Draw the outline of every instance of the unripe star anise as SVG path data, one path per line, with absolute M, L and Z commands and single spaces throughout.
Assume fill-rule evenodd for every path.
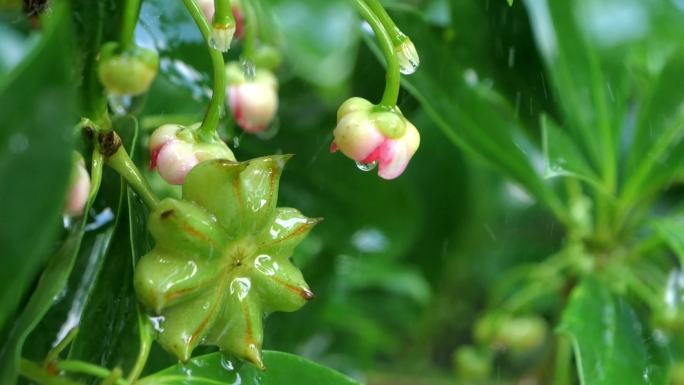
M 151 212 L 148 227 L 155 240 L 155 247 L 138 262 L 135 273 L 135 286 L 140 301 L 162 318 L 158 342 L 182 361 L 189 360 L 194 348 L 200 344 L 218 345 L 222 351 L 246 359 L 263 369 L 260 353 L 263 335 L 262 320 L 266 314 L 276 311 L 296 311 L 313 295 L 296 266 L 290 260 L 295 246 L 301 242 L 318 220 L 305 217 L 297 209 L 276 207 L 279 178 L 288 156 L 268 156 L 241 163 L 222 159 L 204 161 L 192 169 L 183 185 L 182 200 L 165 199 Z

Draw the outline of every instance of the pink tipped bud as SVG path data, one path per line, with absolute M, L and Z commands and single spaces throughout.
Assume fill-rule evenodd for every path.
M 420 137 L 416 127 L 403 117 L 399 111 L 373 111 L 373 105 L 361 98 L 351 98 L 342 105 L 338 111 L 338 123 L 333 132 L 334 136 L 334 141 L 330 148 L 332 152 L 339 150 L 351 159 L 363 164 L 377 163 L 379 176 L 384 179 L 393 179 L 401 175 L 419 146 L 420 142 Z
M 64 209 L 64 214 L 71 216 L 82 216 L 87 201 L 90 190 L 90 178 L 84 164 L 83 158 L 79 154 L 79 158 L 75 163 L 73 167 L 70 186 L 68 194 L 66 198 Z
M 203 161 L 211 159 L 226 159 L 236 161 L 232 151 L 218 137 L 202 142 L 197 139 L 197 131 L 202 124 L 198 123 L 187 127 L 174 124 L 169 124 L 161 126 L 154 131 L 150 138 L 148 145 L 151 160 L 150 169 L 158 168 L 160 174 L 164 180 L 171 184 L 182 184 L 186 176 L 194 166 Z
M 159 151 L 156 163 L 160 174 L 168 183 L 178 185 L 183 184 L 185 178 L 190 171 L 199 161 L 195 155 L 193 145 L 179 140 L 174 140 L 163 145 Z
M 243 72 L 236 68 L 237 63 L 230 63 L 227 69 L 227 77 L 229 84 L 227 91 L 227 99 L 228 105 L 237 123 L 246 131 L 252 133 L 263 132 L 273 120 L 278 109 L 277 81 L 274 75 L 265 69 L 257 69 L 254 79 L 246 79 Z
M 207 21 L 211 22 L 213 19 L 215 7 L 214 9 L 214 0 L 197 0 L 197 4 L 203 13 Z

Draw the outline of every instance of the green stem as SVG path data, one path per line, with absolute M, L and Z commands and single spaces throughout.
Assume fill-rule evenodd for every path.
M 140 338 L 140 347 L 137 359 L 127 378 L 128 383 L 134 383 L 140 376 L 146 364 L 152 347 L 153 337 L 152 327 L 147 320 L 140 316 L 140 312 L 138 312 L 138 318 Z
M 159 201 L 151 189 L 148 183 L 127 153 L 123 146 L 119 145 L 115 152 L 109 156 L 107 156 L 107 164 L 120 174 L 126 181 L 130 187 L 132 187 L 150 209 L 154 209 Z
M 66 360 L 55 363 L 57 368 L 64 371 L 85 374 L 104 379 L 112 378 L 112 371 L 107 369 L 87 362 L 76 360 Z M 116 379 L 113 384 L 120 385 L 130 385 L 125 379 Z
M 570 385 L 572 382 L 572 345 L 570 341 L 567 337 L 561 335 L 556 338 L 556 352 L 554 370 L 554 379 L 553 384 L 558 385 Z
M 382 5 L 379 0 L 365 0 L 367 5 L 380 21 L 385 29 L 388 33 L 392 42 L 395 47 L 400 45 L 408 38 L 396 25 L 390 16 Z
M 361 15 L 370 25 L 383 52 L 387 64 L 386 75 L 386 83 L 385 88 L 380 105 L 386 107 L 395 107 L 398 99 L 400 85 L 400 70 L 399 63 L 394 51 L 394 47 L 390 35 L 377 15 L 372 10 L 364 0 L 355 0 L 358 10 Z
M 217 25 L 235 25 L 235 21 L 233 17 L 230 0 L 214 0 L 214 14 L 212 24 Z
M 225 66 L 223 57 L 221 52 L 212 48 L 207 44 L 212 64 L 214 77 L 213 82 L 213 90 L 210 104 L 199 129 L 200 135 L 200 139 L 207 141 L 215 136 L 216 129 L 218 125 L 224 102 L 225 94 Z M 195 0 L 182 0 L 199 29 L 205 40 L 208 41 L 210 37 L 210 27 L 197 4 Z
M 102 173 L 104 162 L 104 157 L 96 147 L 93 151 L 92 156 L 90 173 L 91 177 L 91 191 L 89 192 L 88 201 L 93 202 L 99 190 L 102 178 Z
M 244 0 L 241 2 L 244 15 L 244 25 L 245 31 L 244 42 L 243 59 L 254 62 L 255 58 L 256 48 L 259 26 L 255 10 L 251 0 Z
M 57 360 L 60 354 L 73 340 L 76 336 L 78 332 L 78 327 L 73 327 L 67 334 L 54 348 L 49 351 L 44 360 L 44 364 L 46 365 L 53 362 Z
M 60 377 L 58 377 L 49 372 L 44 368 L 33 362 L 25 359 L 21 359 L 19 370 L 20 375 L 41 385 L 79 385 L 79 384 L 70 380 Z
M 141 5 L 141 0 L 126 0 L 123 15 L 122 14 L 123 19 L 119 38 L 120 48 L 124 50 L 128 48 L 133 44 L 135 29 L 139 17 L 139 13 Z

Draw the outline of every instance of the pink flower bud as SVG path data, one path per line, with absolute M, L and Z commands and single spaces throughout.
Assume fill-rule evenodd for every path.
M 252 133 L 260 132 L 265 130 L 274 118 L 278 108 L 277 85 L 277 81 L 274 75 L 269 71 L 262 69 L 257 69 L 254 79 L 246 79 L 243 72 L 237 63 L 230 63 L 227 69 L 227 77 L 229 84 L 227 91 L 227 102 L 237 123 L 246 131 Z
M 183 184 L 186 176 L 194 166 L 200 161 L 196 158 L 192 144 L 187 143 L 179 140 L 174 140 L 163 145 L 158 155 L 156 162 L 159 172 L 163 179 L 169 183 L 178 185 Z
M 234 38 L 239 39 L 243 36 L 244 32 L 244 16 L 240 6 L 239 2 L 235 1 L 231 1 L 231 8 L 235 22 Z M 197 4 L 202 11 L 207 21 L 210 23 L 212 22 L 215 10 L 214 4 L 214 0 L 197 0 Z
M 151 170 L 158 168 L 160 174 L 164 180 L 171 184 L 183 184 L 186 176 L 194 166 L 205 160 L 214 159 L 226 159 L 236 161 L 232 151 L 217 136 L 207 142 L 201 142 L 196 139 L 199 123 L 186 127 L 174 124 L 163 125 L 156 129 L 150 137 L 148 145 L 151 160 L 150 165 Z
M 90 178 L 84 164 L 83 158 L 79 156 L 73 167 L 70 186 L 68 194 L 66 198 L 64 209 L 64 214 L 72 216 L 82 216 L 87 201 L 90 190 Z
M 343 154 L 356 161 L 364 164 L 377 163 L 379 176 L 384 179 L 395 179 L 405 170 L 409 161 L 419 147 L 420 137 L 416 127 L 403 117 L 399 111 L 373 111 L 374 105 L 360 98 L 351 98 L 342 104 L 338 112 L 338 123 L 333 132 L 334 140 L 330 150 L 334 152 L 339 149 Z

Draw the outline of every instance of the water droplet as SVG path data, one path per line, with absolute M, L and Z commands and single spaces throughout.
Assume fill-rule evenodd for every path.
M 240 137 L 238 136 L 234 136 L 232 139 L 233 146 L 235 149 L 239 148 L 240 144 Z
M 148 317 L 149 320 L 153 328 L 156 332 L 160 333 L 164 332 L 163 323 L 166 319 L 162 316 L 158 316 L 154 317 Z
M 117 95 L 110 94 L 108 97 L 108 102 L 113 114 L 119 116 L 124 115 L 128 112 L 132 105 L 132 97 L 127 95 Z
M 225 369 L 228 371 L 234 371 L 235 369 L 233 362 L 225 357 L 226 356 L 222 356 L 220 361 L 220 365 Z
M 364 163 L 357 161 L 356 160 L 356 165 L 358 169 L 362 171 L 367 172 L 371 171 L 375 169 L 377 165 L 377 161 L 375 161 L 368 163 Z
M 245 59 L 241 59 L 240 61 L 244 71 L 245 78 L 250 81 L 254 80 L 256 76 L 256 68 L 255 63 L 249 60 Z
M 413 74 L 417 69 L 419 65 L 412 61 L 405 61 L 407 62 L 400 61 L 400 73 L 407 75 Z

